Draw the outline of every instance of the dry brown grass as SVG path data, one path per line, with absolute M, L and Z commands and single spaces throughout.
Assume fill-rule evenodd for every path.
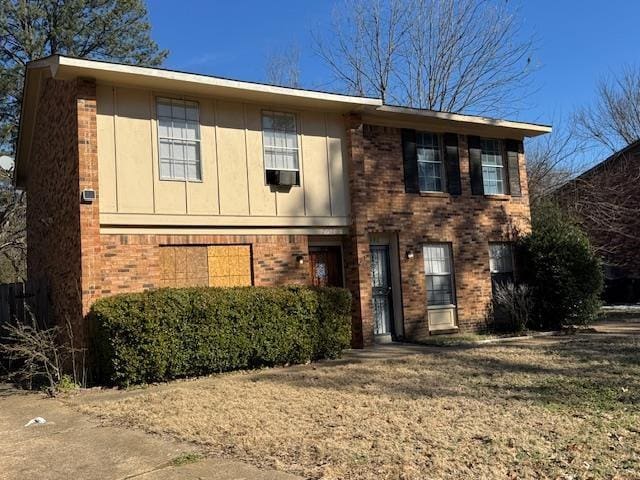
M 493 344 L 471 347 L 435 347 L 398 351 L 397 347 L 387 350 L 388 356 L 358 353 L 350 361 L 215 376 L 194 381 L 182 381 L 137 391 L 74 397 L 81 410 L 118 423 L 197 442 L 213 455 L 231 457 L 313 478 L 339 479 L 512 478 L 640 478 L 640 337 L 593 335 L 541 339 L 513 344 Z

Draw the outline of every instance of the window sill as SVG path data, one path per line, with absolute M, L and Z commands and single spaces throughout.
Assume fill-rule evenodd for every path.
M 172 182 L 191 183 L 203 183 L 203 180 L 180 179 L 178 179 L 180 178 L 159 178 L 159 181 L 166 182 Z
M 430 197 L 443 198 L 447 198 L 451 195 L 447 192 L 435 192 L 437 191 L 431 192 L 426 191 L 422 191 L 418 194 L 422 197 Z
M 457 305 L 451 304 L 447 305 L 435 305 L 427 306 L 427 309 L 430 310 L 446 310 L 455 309 Z
M 511 197 L 510 195 L 502 194 L 485 194 L 484 197 L 489 200 L 504 201 L 508 201 L 512 198 Z

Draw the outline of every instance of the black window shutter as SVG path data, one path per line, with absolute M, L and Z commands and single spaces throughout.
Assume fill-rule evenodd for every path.
M 416 143 L 416 134 L 415 130 L 405 129 L 401 129 L 402 141 L 403 159 L 404 175 L 405 193 L 419 193 L 419 186 Z
M 508 166 L 509 182 L 510 194 L 517 197 L 522 196 L 519 167 L 519 153 L 523 153 L 523 145 L 522 141 L 516 140 L 506 140 L 507 166 Z
M 484 195 L 484 190 L 482 172 L 481 145 L 480 138 L 476 136 L 468 136 L 468 145 L 470 168 L 471 190 L 473 195 Z
M 458 134 L 446 133 L 443 138 L 445 157 L 445 164 L 447 179 L 447 191 L 452 195 L 461 195 L 461 184 L 459 158 L 458 147 Z

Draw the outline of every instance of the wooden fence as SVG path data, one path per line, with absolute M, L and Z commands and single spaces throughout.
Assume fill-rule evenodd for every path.
M 47 286 L 45 282 L 41 281 L 28 281 L 24 283 L 0 284 L 0 326 L 10 323 L 22 322 L 31 324 L 36 320 L 39 326 L 45 328 L 50 325 L 50 309 Z

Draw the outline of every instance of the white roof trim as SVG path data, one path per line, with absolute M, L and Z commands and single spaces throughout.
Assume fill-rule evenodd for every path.
M 352 96 L 315 91 L 234 80 L 211 76 L 156 68 L 133 66 L 115 63 L 75 58 L 56 55 L 29 63 L 27 68 L 36 68 L 49 67 L 54 78 L 61 67 L 70 67 L 90 70 L 124 74 L 203 85 L 204 86 L 218 87 L 293 97 L 365 106 L 382 106 L 382 101 L 376 98 Z
M 552 127 L 547 125 L 537 124 L 522 122 L 498 119 L 487 117 L 444 112 L 406 107 L 392 106 L 384 105 L 375 109 L 377 112 L 394 114 L 403 114 L 422 117 L 472 124 L 493 126 L 497 127 L 524 130 L 531 132 L 548 133 L 552 131 Z

